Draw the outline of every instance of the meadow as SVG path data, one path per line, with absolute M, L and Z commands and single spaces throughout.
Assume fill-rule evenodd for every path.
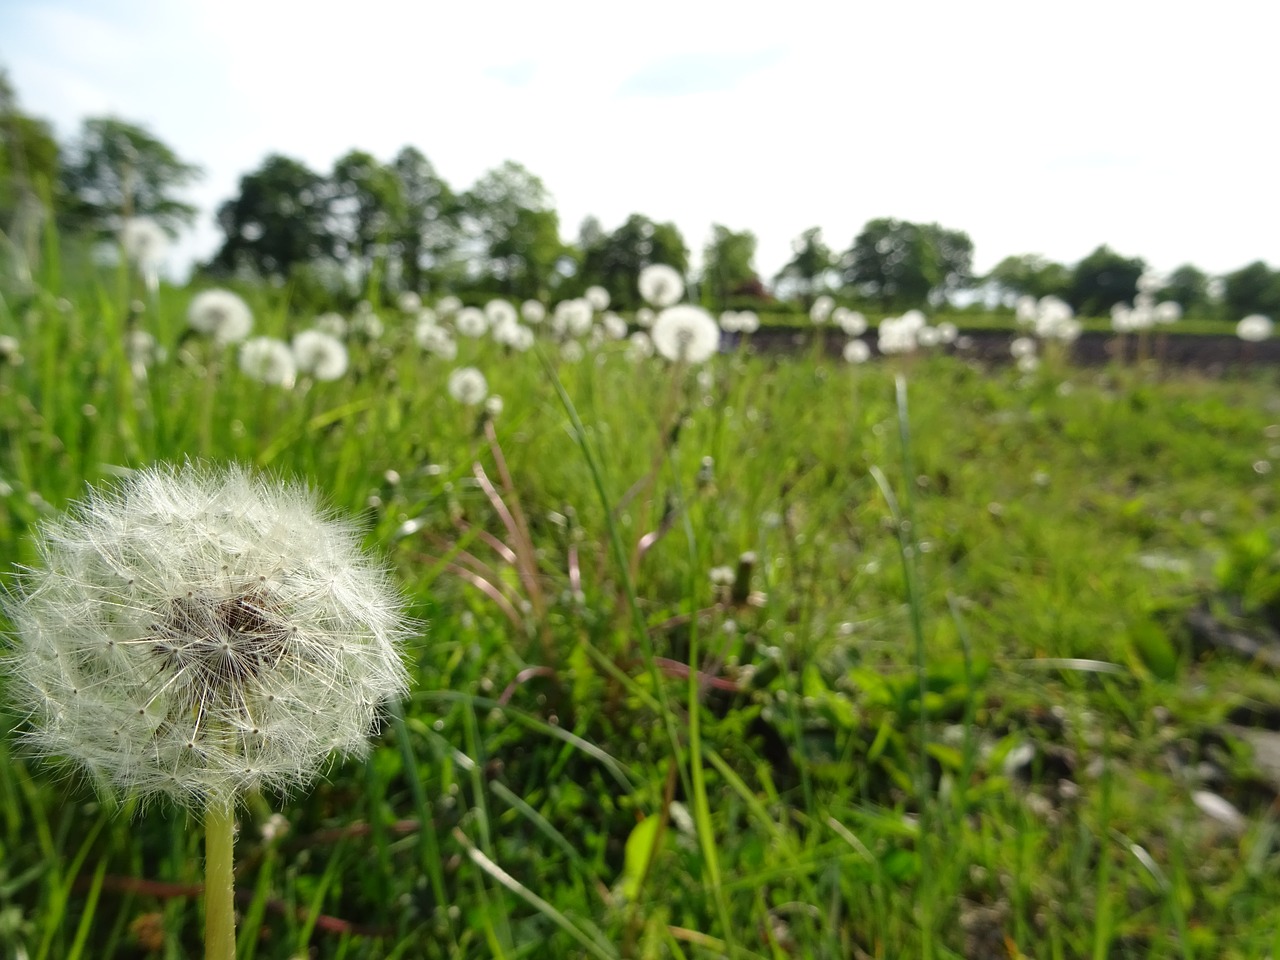
M 1274 638 L 1279 619 L 1280 391 L 1275 369 L 1256 365 L 1216 380 L 1148 365 L 1079 369 L 1059 347 L 1034 370 L 982 365 L 951 349 L 849 364 L 811 352 L 779 359 L 741 348 L 697 366 L 634 356 L 626 340 L 601 339 L 567 355 L 542 327 L 530 351 L 459 335 L 452 361 L 419 347 L 412 315 L 374 303 L 384 329 L 348 335 L 349 369 L 334 381 L 299 374 L 290 387 L 262 383 L 239 368 L 237 351 L 187 328 L 192 289 L 141 286 L 124 270 L 62 276 L 53 258 L 32 286 L 3 292 L 0 332 L 14 339 L 0 365 L 0 547 L 9 584 L 18 565 L 37 563 L 32 531 L 86 490 L 154 461 L 233 460 L 312 484 L 338 513 L 356 516 L 401 586 L 420 628 L 406 650 L 413 690 L 383 726 L 367 760 L 333 765 L 310 791 L 249 797 L 238 813 L 237 892 L 241 958 L 650 957 L 1271 957 L 1280 947 L 1277 773 L 1261 756 L 1280 708 L 1279 657 L 1237 655 L 1202 637 Z M 183 809 L 113 797 L 21 748 L 22 717 L 6 710 L 0 760 L 0 940 L 6 956 L 34 958 L 190 957 L 201 952 L 201 836 Z M 285 290 L 245 290 L 257 333 L 289 338 L 315 320 L 290 310 Z M 458 402 L 446 386 L 460 365 L 479 368 L 500 405 Z M 150 332 L 160 352 L 135 350 L 134 331 Z

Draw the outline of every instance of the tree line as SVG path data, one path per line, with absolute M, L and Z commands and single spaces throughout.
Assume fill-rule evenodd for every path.
M 460 191 L 446 181 L 423 152 L 408 144 L 387 160 L 353 149 L 322 172 L 284 154 L 273 154 L 239 180 L 237 192 L 215 212 L 222 244 L 199 271 L 219 279 L 233 276 L 293 284 L 296 299 L 321 303 L 361 296 L 373 284 L 388 294 L 400 290 L 480 296 L 564 298 L 593 285 L 604 287 L 620 310 L 638 307 L 635 280 L 643 266 L 662 262 L 688 276 L 691 251 L 677 226 L 635 212 L 613 231 L 588 216 L 572 240 L 563 239 L 558 215 L 543 181 L 517 162 L 506 161 Z M 710 308 L 766 308 L 780 302 L 804 307 L 826 292 L 850 302 L 884 310 L 941 305 L 963 291 L 981 290 L 1003 302 L 1020 295 L 1061 297 L 1082 315 L 1104 315 L 1115 303 L 1132 302 L 1146 263 L 1101 246 L 1072 266 L 1030 254 L 1008 256 L 986 275 L 974 274 L 972 240 L 961 230 L 880 217 L 867 223 L 844 251 L 827 246 L 817 226 L 793 240 L 793 257 L 771 278 L 760 277 L 755 265 L 755 233 L 713 224 L 696 281 L 699 298 Z M 42 218 L 50 210 L 64 236 L 113 237 L 127 217 L 150 216 L 173 235 L 193 223 L 199 211 L 180 196 L 203 172 L 197 164 L 184 160 L 143 126 L 114 117 L 89 117 L 66 143 L 58 143 L 48 122 L 21 112 L 12 86 L 0 72 L 0 237 L 10 249 L 36 246 Z M 1186 315 L 1235 319 L 1251 312 L 1280 317 L 1280 272 L 1259 260 L 1217 279 L 1188 263 L 1172 271 L 1160 296 L 1180 303 Z

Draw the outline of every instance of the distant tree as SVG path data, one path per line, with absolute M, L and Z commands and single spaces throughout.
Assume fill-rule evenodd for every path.
M 1211 306 L 1209 295 L 1209 277 L 1193 265 L 1187 264 L 1175 269 L 1169 276 L 1166 284 L 1160 295 L 1162 299 L 1174 301 L 1182 307 L 1184 314 L 1203 314 L 1209 311 Z
M 922 305 L 940 299 L 971 281 L 972 273 L 973 243 L 966 233 L 941 227 L 937 224 L 919 224 L 887 218 L 869 221 L 844 257 L 846 283 L 855 287 L 863 295 L 878 302 L 885 308 Z
M 407 289 L 420 291 L 429 278 L 435 278 L 449 261 L 458 241 L 457 204 L 453 192 L 426 157 L 414 147 L 406 146 L 396 155 L 390 166 L 398 181 L 401 200 L 400 214 L 393 232 L 393 252 L 400 256 L 401 284 Z
M 114 117 L 86 118 L 78 136 L 69 143 L 60 161 L 58 211 L 63 224 L 72 229 L 114 234 L 123 217 L 148 216 L 172 232 L 192 223 L 198 208 L 177 198 L 176 193 L 201 175 L 200 168 L 179 158 L 172 150 L 143 127 Z
M 986 275 L 985 280 L 994 284 L 1007 293 L 1021 296 L 1028 295 L 1038 299 L 1047 296 L 1066 297 L 1070 291 L 1072 275 L 1069 268 L 1036 254 L 1007 256 Z
M 338 261 L 347 266 L 359 286 L 363 286 L 377 258 L 389 254 L 393 239 L 404 219 L 405 209 L 400 180 L 394 171 L 365 151 L 351 151 L 336 161 L 329 178 L 328 231 L 334 242 L 334 254 Z
M 757 237 L 750 231 L 736 232 L 720 224 L 713 224 L 711 237 L 704 249 L 703 270 L 704 304 L 721 309 L 726 307 L 731 297 L 760 297 L 765 291 L 754 265 L 757 243 Z
M 1132 302 L 1137 292 L 1137 281 L 1146 268 L 1142 258 L 1126 258 L 1104 245 L 1099 247 L 1078 263 L 1073 270 L 1071 285 L 1067 300 L 1078 314 L 1086 316 L 1104 316 L 1115 303 Z
M 595 218 L 588 218 L 580 231 L 581 265 L 579 271 L 579 282 L 582 288 L 596 283 L 610 292 L 611 304 L 620 309 L 633 309 L 640 306 L 637 281 L 640 271 L 649 264 L 662 263 L 673 267 L 683 275 L 688 269 L 688 250 L 678 229 L 673 223 L 656 223 L 641 214 L 633 214 L 611 234 L 604 234 Z
M 784 298 L 793 292 L 802 298 L 807 308 L 815 297 L 826 289 L 829 275 L 836 265 L 836 259 L 830 249 L 822 240 L 820 227 L 811 227 L 792 241 L 793 256 L 774 277 L 774 286 Z
M 4 71 L 0 69 L 0 234 L 9 238 L 28 265 L 36 256 L 40 226 L 45 214 L 44 198 L 48 198 L 57 176 L 58 148 L 48 122 L 23 114 L 19 108 L 16 92 Z
M 1227 318 L 1234 321 L 1250 314 L 1260 313 L 1280 321 L 1280 274 L 1272 270 L 1264 261 L 1256 261 L 1224 277 L 1223 300 Z
M 460 199 L 461 223 L 475 259 L 475 269 L 471 278 L 478 287 L 516 297 L 545 296 L 552 285 L 558 265 L 568 251 L 559 236 L 559 219 L 542 181 L 518 163 L 508 161 L 485 174 Z
M 295 266 L 334 256 L 336 241 L 330 232 L 329 185 L 326 178 L 294 159 L 276 154 L 267 157 L 259 169 L 241 178 L 238 195 L 219 206 L 217 221 L 224 234 L 224 243 L 209 265 L 216 272 L 231 272 L 248 269 L 267 277 L 286 277 Z

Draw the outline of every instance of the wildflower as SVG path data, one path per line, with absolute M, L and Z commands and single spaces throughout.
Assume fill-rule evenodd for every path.
M 485 401 L 485 410 L 487 415 L 491 418 L 496 418 L 504 411 L 504 403 L 503 398 L 499 395 L 495 394 L 488 397 Z
M 654 347 L 651 339 L 648 334 L 643 331 L 636 331 L 629 336 L 627 354 L 634 361 L 646 359 L 652 356 L 654 352 Z
M 832 318 L 836 325 L 847 335 L 851 337 L 859 337 L 867 331 L 867 321 L 862 313 L 841 307 L 832 312 Z
M 350 333 L 369 341 L 380 339 L 384 332 L 384 324 L 380 317 L 367 302 L 361 302 L 354 313 L 349 326 Z
M 546 313 L 546 307 L 539 301 L 530 299 L 523 302 L 520 309 L 521 315 L 525 322 L 531 324 L 539 324 L 545 319 Z
M 870 346 L 864 341 L 860 339 L 851 339 L 846 344 L 843 350 L 843 356 L 846 361 L 852 364 L 860 364 L 864 363 L 870 359 L 871 353 Z
M 293 353 L 285 342 L 271 337 L 256 337 L 246 341 L 241 347 L 239 353 L 239 364 L 242 371 L 254 379 L 266 384 L 291 388 L 295 382 L 297 366 Z
M 439 300 L 436 304 L 435 308 L 438 314 L 442 317 L 451 316 L 463 307 L 460 299 L 453 295 L 447 295 Z
M 252 329 L 253 319 L 250 309 L 242 298 L 230 291 L 219 288 L 199 292 L 192 300 L 188 309 L 188 324 L 197 332 L 211 336 L 216 343 L 223 346 L 243 340 Z
M 957 326 L 954 323 L 947 321 L 938 324 L 936 328 L 940 342 L 948 344 L 956 343 L 959 333 Z
M 1171 301 L 1165 301 L 1156 305 L 1154 313 L 1155 323 L 1159 325 L 1170 325 L 1179 321 L 1182 316 L 1182 308 L 1178 303 Z
M 719 321 L 719 325 L 724 332 L 735 333 L 739 331 L 739 315 L 737 311 L 731 310 L 722 311 Z
M 626 338 L 628 331 L 628 326 L 625 320 L 615 313 L 608 312 L 604 314 L 601 322 L 606 335 L 610 340 L 620 340 Z
M 495 299 L 487 302 L 484 307 L 485 315 L 491 328 L 497 328 L 504 325 L 509 325 L 517 323 L 519 318 L 515 307 L 507 301 L 499 299 Z
M 750 310 L 738 311 L 738 321 L 737 319 L 738 332 L 748 334 L 756 332 L 759 328 L 760 324 L 759 318 L 755 311 Z
M 1271 336 L 1274 328 L 1273 320 L 1263 315 L 1255 314 L 1244 317 L 1237 323 L 1236 332 L 1239 339 L 1248 342 L 1261 342 Z
M 584 299 L 569 299 L 557 304 L 552 316 L 551 324 L 553 332 L 560 336 L 583 336 L 590 330 L 593 318 L 593 312 L 589 304 Z
M 348 368 L 348 354 L 345 346 L 337 338 L 317 330 L 306 330 L 295 335 L 292 342 L 292 348 L 298 372 L 311 374 L 316 380 L 331 381 L 341 378 Z
M 594 285 L 587 288 L 584 292 L 583 298 L 595 312 L 602 312 L 608 308 L 610 303 L 610 295 L 602 286 Z
M 464 336 L 475 338 L 483 336 L 489 328 L 489 320 L 484 311 L 474 307 L 464 307 L 459 309 L 454 317 L 454 324 L 458 333 Z
M 166 260 L 171 243 L 169 236 L 157 222 L 147 217 L 133 217 L 124 221 L 120 233 L 120 241 L 127 258 L 143 270 L 154 271 Z
M 125 334 L 125 351 L 135 378 L 141 379 L 146 373 L 147 369 L 157 362 L 163 362 L 167 357 L 167 351 L 158 344 L 154 336 L 147 331 L 134 329 Z M 0 357 L 4 352 L 0 347 Z
M 684 281 L 675 269 L 665 264 L 651 264 L 641 270 L 638 279 L 638 289 L 643 299 L 652 306 L 658 308 L 668 307 L 678 302 L 684 293 Z
M 404 313 L 409 314 L 416 314 L 422 306 L 420 297 L 415 291 L 404 291 L 399 296 L 397 301 L 399 309 Z
M 465 405 L 471 406 L 476 405 L 484 401 L 488 394 L 488 385 L 483 373 L 474 367 L 467 366 L 455 369 L 450 373 L 447 386 L 449 394 L 457 401 Z
M 313 324 L 315 329 L 340 339 L 345 337 L 347 333 L 347 322 L 341 314 L 334 312 L 327 312 L 317 317 Z
M 27 739 L 44 753 L 66 757 L 88 771 L 99 784 L 144 796 L 167 794 L 183 805 L 228 802 L 247 789 L 291 790 L 311 779 L 331 753 L 363 754 L 381 706 L 404 692 L 408 682 L 398 649 L 407 632 L 400 598 L 383 571 L 362 554 L 353 528 L 324 514 L 313 492 L 299 485 L 256 479 L 240 466 L 212 466 L 152 467 L 134 474 L 114 490 L 99 491 L 38 530 L 40 566 L 25 572 L 5 605 L 18 637 L 9 665 L 16 694 L 32 719 Z
M 415 328 L 414 335 L 416 341 L 423 350 L 440 356 L 447 360 L 453 360 L 457 354 L 457 345 L 449 330 L 434 323 L 424 323 L 420 321 Z
M 825 324 L 832 314 L 835 304 L 834 299 L 830 296 L 825 294 L 816 298 L 811 306 L 809 313 L 811 321 L 816 325 Z
M 708 360 L 719 348 L 720 328 L 708 312 L 696 306 L 684 304 L 666 308 L 656 317 L 651 332 L 652 341 L 657 352 L 667 359 L 697 364 Z
M 726 565 L 712 567 L 709 571 L 709 578 L 712 584 L 718 586 L 729 586 L 734 582 L 735 574 L 733 567 Z
M 1022 359 L 1029 356 L 1035 356 L 1036 352 L 1036 343 L 1034 339 L 1030 337 L 1022 336 L 1014 339 L 1010 344 L 1010 353 L 1016 359 Z
M 655 312 L 650 307 L 640 307 L 635 314 L 635 321 L 637 325 L 643 328 L 651 327 L 656 316 Z
M 581 361 L 585 355 L 585 349 L 581 343 L 575 340 L 568 340 L 563 343 L 560 348 L 561 355 L 563 360 L 568 363 L 575 364 Z

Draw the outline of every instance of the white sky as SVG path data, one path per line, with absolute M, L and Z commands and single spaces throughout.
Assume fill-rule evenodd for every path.
M 64 140 L 85 116 L 111 113 L 141 124 L 207 172 L 188 197 L 202 208 L 199 225 L 179 250 L 184 257 L 208 256 L 220 243 L 212 212 L 271 151 L 292 155 L 324 173 L 344 151 L 361 147 L 388 161 L 405 143 L 418 146 L 456 190 L 508 158 L 540 175 L 554 197 L 566 240 L 591 213 L 611 229 L 633 212 L 677 222 L 696 258 L 715 221 L 757 233 L 759 272 L 769 278 L 789 257 L 792 237 L 817 224 L 833 249 L 844 250 L 867 219 L 882 216 L 936 222 L 971 234 L 980 271 L 1011 253 L 1037 253 L 1072 263 L 1103 242 L 1165 271 L 1188 260 L 1211 272 L 1227 272 L 1255 259 L 1280 262 L 1275 38 L 1280 32 L 1280 2 L 1119 0 L 922 2 L 857 0 L 573 2 L 569 0 L 328 4 L 259 0 L 0 0 L 0 64 L 8 67 L 25 111 L 51 119 Z

